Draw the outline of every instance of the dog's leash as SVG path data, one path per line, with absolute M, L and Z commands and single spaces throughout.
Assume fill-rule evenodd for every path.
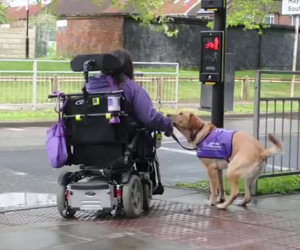
M 181 144 L 177 137 L 173 134 L 172 135 L 173 139 L 184 149 L 192 151 L 197 150 L 196 148 L 188 148 Z

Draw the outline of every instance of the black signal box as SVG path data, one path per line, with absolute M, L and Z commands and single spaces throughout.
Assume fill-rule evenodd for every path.
M 200 81 L 204 83 L 215 83 L 224 81 L 223 63 L 224 57 L 224 41 L 223 37 L 224 31 L 201 31 L 201 49 L 200 72 Z
M 225 0 L 202 0 L 201 3 L 201 8 L 206 9 L 220 9 L 224 8 L 225 4 L 224 6 L 224 1 L 227 1 Z

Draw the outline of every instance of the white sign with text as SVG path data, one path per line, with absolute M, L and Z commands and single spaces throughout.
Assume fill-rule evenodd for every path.
M 282 15 L 300 15 L 300 0 L 282 0 Z

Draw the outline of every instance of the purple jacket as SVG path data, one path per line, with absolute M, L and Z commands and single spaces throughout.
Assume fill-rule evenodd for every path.
M 124 91 L 125 98 L 128 104 L 128 111 L 130 115 L 134 117 L 137 121 L 141 122 L 148 128 L 154 130 L 158 130 L 163 131 L 168 133 L 172 132 L 173 128 L 172 122 L 169 118 L 165 117 L 160 113 L 156 111 L 150 98 L 146 91 L 137 83 L 133 81 L 128 78 L 122 83 L 120 88 Z M 107 76 L 103 74 L 90 77 L 89 82 L 85 85 L 88 92 L 114 91 L 119 89 L 111 76 Z
M 219 129 L 215 129 L 207 136 L 197 145 L 197 156 L 200 158 L 212 158 L 228 160 L 230 157 L 232 153 L 232 142 L 233 134 L 236 132 L 232 130 L 221 129 L 217 128 Z

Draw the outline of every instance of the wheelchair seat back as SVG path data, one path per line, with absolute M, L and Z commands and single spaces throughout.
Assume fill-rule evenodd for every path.
M 67 143 L 71 157 L 71 164 L 80 164 L 93 165 L 99 168 L 103 168 L 113 161 L 114 161 L 123 157 L 124 150 L 129 141 L 128 134 L 128 128 L 126 120 L 126 114 L 124 110 L 125 101 L 122 90 L 117 92 L 101 93 L 94 93 L 85 95 L 81 94 L 67 95 L 67 102 L 63 112 L 66 126 Z M 120 112 L 109 112 L 108 101 L 112 97 L 120 101 Z M 110 121 L 115 115 L 121 122 L 111 124 Z

